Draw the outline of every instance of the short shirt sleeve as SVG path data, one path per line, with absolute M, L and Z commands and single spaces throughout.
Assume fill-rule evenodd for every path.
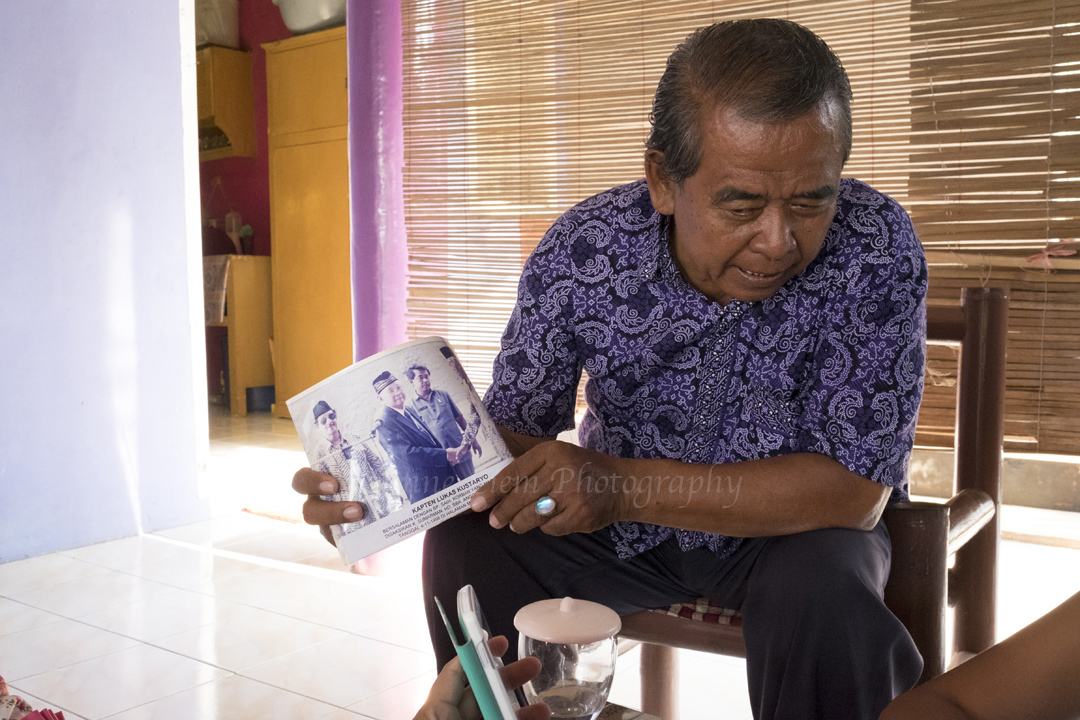
M 582 365 L 577 352 L 573 326 L 574 311 L 573 282 L 569 254 L 564 241 L 559 241 L 558 222 L 525 263 L 518 289 L 517 301 L 501 341 L 501 348 L 494 361 L 493 380 L 485 395 L 484 401 L 490 415 L 496 423 L 515 432 L 536 437 L 552 437 L 574 426 L 574 412 Z
M 858 248 L 840 273 L 839 291 L 829 300 L 808 384 L 804 391 L 799 427 L 799 451 L 817 453 L 831 457 L 856 474 L 898 490 L 893 497 L 906 498 L 907 463 L 913 445 L 917 416 L 923 389 L 925 354 L 925 301 L 927 274 L 925 259 L 907 214 L 890 201 L 892 211 L 879 209 L 881 235 Z

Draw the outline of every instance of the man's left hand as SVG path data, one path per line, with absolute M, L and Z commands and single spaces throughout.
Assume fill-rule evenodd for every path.
M 509 525 L 511 530 L 521 534 L 539 526 L 547 534 L 562 535 L 574 532 L 592 532 L 624 518 L 632 499 L 627 489 L 625 473 L 621 470 L 624 460 L 559 441 L 548 441 L 537 445 L 519 457 L 473 495 L 471 507 L 475 512 L 491 508 L 490 520 L 493 527 L 499 528 Z M 535 502 L 546 495 L 555 501 L 554 515 L 543 516 L 536 513 Z

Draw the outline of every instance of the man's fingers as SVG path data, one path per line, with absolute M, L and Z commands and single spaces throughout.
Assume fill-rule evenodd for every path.
M 474 511 L 479 512 L 494 506 L 506 496 L 512 493 L 521 485 L 532 479 L 545 463 L 545 456 L 543 452 L 536 452 L 534 448 L 512 462 L 491 480 L 474 493 L 471 503 L 471 507 Z
M 362 516 L 364 512 L 358 502 L 336 502 L 320 500 L 317 496 L 311 496 L 303 505 L 303 516 L 306 523 L 314 525 L 328 525 L 339 524 L 358 521 Z
M 554 496 L 558 504 L 560 498 L 553 491 L 556 481 L 546 466 L 542 466 L 535 475 L 518 485 L 491 510 L 492 525 L 496 527 L 510 526 L 512 530 L 518 533 L 526 532 L 545 523 L 549 518 L 536 513 L 535 504 L 540 498 L 549 495 Z M 563 509 L 557 507 L 557 511 Z
M 582 531 L 578 526 L 576 521 L 577 513 L 568 511 L 559 513 L 540 526 L 543 533 L 553 536 L 559 536 Z
M 500 526 L 507 525 L 516 533 L 521 534 L 542 526 L 554 519 L 550 516 L 542 516 L 537 513 L 535 507 L 536 501 L 547 493 L 542 491 L 538 496 L 539 487 L 531 493 L 511 494 L 492 510 L 492 516 L 498 519 Z
M 292 483 L 293 489 L 299 493 L 309 495 L 332 495 L 339 491 L 338 481 L 333 476 L 316 471 L 309 468 L 302 468 L 295 473 Z

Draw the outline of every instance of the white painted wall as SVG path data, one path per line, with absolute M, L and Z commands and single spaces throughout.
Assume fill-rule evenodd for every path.
M 133 3 L 127 0 L 0 0 L 0 563 L 207 518 L 207 504 L 198 497 L 199 464 L 206 447 L 206 398 L 199 281 L 197 154 L 194 134 L 194 63 L 191 0 Z

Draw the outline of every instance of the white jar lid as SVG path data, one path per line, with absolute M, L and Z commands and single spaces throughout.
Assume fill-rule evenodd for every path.
M 533 639 L 551 643 L 572 644 L 586 644 L 614 637 L 621 629 L 621 618 L 611 609 L 599 603 L 565 597 L 534 602 L 520 609 L 515 615 L 514 626 L 521 633 Z

